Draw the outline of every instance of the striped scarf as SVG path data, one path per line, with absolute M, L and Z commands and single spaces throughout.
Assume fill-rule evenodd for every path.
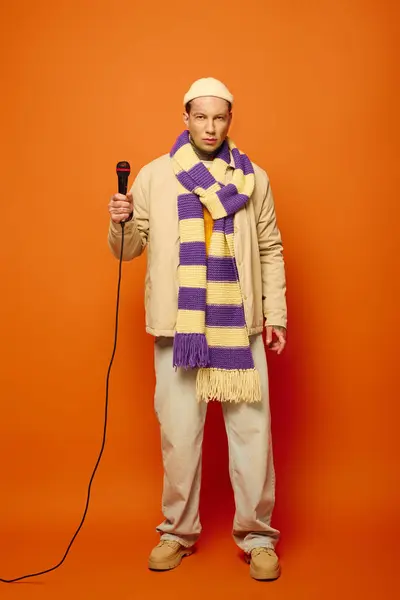
M 223 143 L 209 170 L 197 157 L 190 142 L 189 132 L 185 131 L 178 138 L 170 153 L 171 158 L 178 185 L 178 207 L 180 242 L 179 284 L 178 309 L 173 358 L 174 367 L 197 368 L 196 391 L 198 401 L 256 402 L 261 399 L 259 375 L 255 368 L 249 342 L 234 250 L 234 214 L 246 204 L 253 191 L 255 181 L 253 167 L 247 156 L 239 151 L 229 138 Z M 214 222 L 208 257 L 206 253 L 203 205 L 210 213 Z M 226 172 L 232 157 L 235 165 L 232 181 L 224 186 Z

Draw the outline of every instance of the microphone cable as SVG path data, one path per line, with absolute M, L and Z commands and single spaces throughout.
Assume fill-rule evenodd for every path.
M 125 223 L 121 222 L 122 231 L 121 242 L 121 248 L 119 262 L 118 278 L 116 304 L 114 340 L 114 345 L 107 373 L 106 382 L 105 405 L 105 410 L 103 436 L 102 440 L 101 449 L 88 485 L 87 499 L 85 509 L 80 523 L 67 548 L 63 557 L 59 563 L 52 567 L 46 570 L 21 576 L 13 579 L 8 579 L 0 578 L 0 583 L 14 583 L 26 579 L 46 574 L 56 570 L 63 564 L 68 555 L 70 550 L 84 523 L 88 511 L 90 499 L 91 487 L 102 457 L 106 441 L 106 437 L 108 418 L 109 390 L 109 379 L 116 351 L 118 334 L 119 309 L 122 268 L 122 262 L 124 243 L 124 227 Z

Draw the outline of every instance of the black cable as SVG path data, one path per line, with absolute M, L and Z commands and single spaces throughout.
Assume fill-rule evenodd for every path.
M 82 519 L 79 526 L 74 535 L 61 561 L 56 565 L 49 569 L 43 571 L 22 576 L 12 579 L 6 579 L 0 578 L 0 582 L 5 583 L 14 583 L 29 578 L 35 577 L 49 573 L 59 568 L 65 560 L 74 542 L 84 523 L 88 510 L 90 499 L 90 495 L 92 483 L 100 462 L 105 447 L 108 416 L 109 378 L 117 346 L 118 326 L 119 309 L 120 289 L 121 285 L 122 263 L 124 240 L 124 223 L 121 223 L 122 230 L 121 245 L 117 291 L 116 306 L 116 315 L 115 326 L 114 345 L 111 358 L 108 369 L 106 380 L 105 412 L 103 436 L 101 449 L 88 486 L 88 491 L 86 505 Z

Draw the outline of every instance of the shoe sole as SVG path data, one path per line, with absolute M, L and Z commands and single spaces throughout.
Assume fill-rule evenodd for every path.
M 148 563 L 149 569 L 155 571 L 166 571 L 171 570 L 175 568 L 180 565 L 183 558 L 192 554 L 192 552 L 189 548 L 180 552 L 172 558 L 168 560 L 162 561 L 155 561 L 150 559 Z
M 280 569 L 277 569 L 273 571 L 267 572 L 269 573 L 256 571 L 254 568 L 250 567 L 250 574 L 253 579 L 261 581 L 269 581 L 278 579 L 280 575 Z

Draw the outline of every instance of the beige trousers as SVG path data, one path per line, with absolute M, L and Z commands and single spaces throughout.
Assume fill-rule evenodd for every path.
M 201 531 L 199 512 L 199 502 L 201 479 L 202 443 L 207 407 L 207 403 L 198 403 L 195 397 L 196 370 L 174 370 L 173 365 L 173 338 L 157 338 L 155 345 L 155 369 L 156 375 L 155 410 L 160 424 L 164 477 L 162 507 L 165 521 L 156 528 L 162 539 L 176 540 L 186 547 L 192 546 L 197 540 Z M 262 403 L 246 404 L 221 403 L 228 440 L 230 477 L 234 493 L 236 511 L 233 526 L 233 537 L 237 545 L 247 553 L 258 546 L 275 547 L 280 533 L 270 525 L 275 498 L 275 478 L 271 438 L 267 363 L 262 335 L 257 335 L 250 340 L 255 364 L 260 374 L 262 393 Z

